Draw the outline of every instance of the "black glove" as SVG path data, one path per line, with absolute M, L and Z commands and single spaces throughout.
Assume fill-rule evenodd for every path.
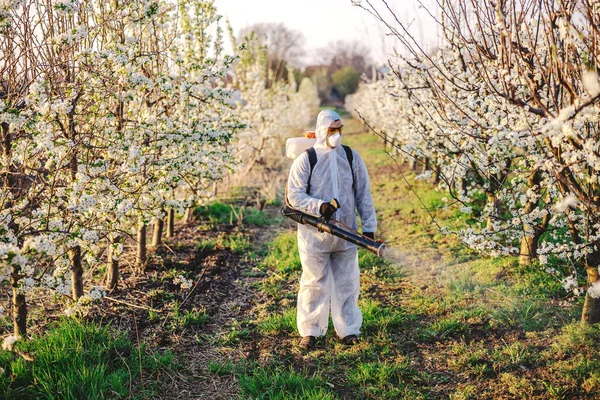
M 375 239 L 374 232 L 363 232 L 362 235 L 374 241 Z
M 329 220 L 337 210 L 340 206 L 340 205 L 337 199 L 333 198 L 330 202 L 324 203 L 320 206 L 320 213 L 322 217 L 326 220 Z

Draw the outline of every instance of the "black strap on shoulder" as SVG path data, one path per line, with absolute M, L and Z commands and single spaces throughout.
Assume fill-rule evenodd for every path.
M 353 181 L 353 185 L 352 186 L 355 193 L 356 193 L 355 182 L 354 172 L 353 163 L 353 154 L 352 150 L 349 146 L 343 145 L 342 145 L 351 168 L 352 177 Z
M 312 147 L 306 150 L 308 154 L 310 166 L 310 170 L 306 189 L 306 193 L 310 195 L 311 180 L 313 169 L 317 162 L 316 150 Z M 355 185 L 355 181 L 353 163 L 353 154 L 352 149 L 348 146 L 342 145 L 351 168 L 353 183 L 353 190 L 356 191 Z
M 310 170 L 308 179 L 307 183 L 306 192 L 308 194 L 310 194 L 311 179 L 313 170 L 317 162 L 317 158 L 316 151 L 313 147 L 310 148 L 305 151 L 309 154 L 308 155 L 310 166 Z

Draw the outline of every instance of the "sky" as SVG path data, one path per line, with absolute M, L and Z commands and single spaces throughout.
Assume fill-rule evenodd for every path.
M 383 65 L 390 56 L 396 51 L 403 53 L 400 43 L 387 35 L 387 29 L 366 11 L 352 5 L 352 0 L 214 0 L 218 13 L 228 18 L 236 34 L 243 28 L 259 22 L 281 22 L 289 28 L 302 32 L 306 39 L 306 49 L 308 54 L 304 64 L 318 64 L 316 49 L 326 47 L 329 42 L 340 40 L 357 40 L 371 49 L 371 56 L 377 64 Z M 387 0 L 402 23 L 411 24 L 411 31 L 417 40 L 427 47 L 434 47 L 437 43 L 437 27 L 422 7 L 419 6 L 418 0 Z M 383 10 L 384 6 L 380 0 L 370 0 L 373 5 Z

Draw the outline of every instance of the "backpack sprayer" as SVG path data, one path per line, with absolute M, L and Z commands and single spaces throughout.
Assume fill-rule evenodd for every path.
M 321 232 L 326 232 L 362 247 L 372 252 L 381 257 L 385 248 L 385 244 L 381 240 L 377 241 L 373 240 L 359 233 L 350 227 L 336 220 L 332 219 L 326 220 L 322 217 L 316 217 L 302 212 L 291 207 L 288 202 L 286 193 L 284 206 L 281 209 L 281 215 L 289 218 L 300 224 L 313 226 Z M 310 181 L 312 174 L 312 170 L 317 161 L 316 154 L 312 148 L 316 142 L 315 132 L 306 132 L 303 137 L 297 138 L 291 138 L 286 141 L 286 154 L 288 158 L 294 159 L 307 150 L 309 159 L 311 172 L 307 184 L 307 195 L 310 191 Z M 352 152 L 349 147 L 344 146 L 344 150 L 352 170 L 353 159 Z
M 350 242 L 366 249 L 381 257 L 382 257 L 385 248 L 385 244 L 381 240 L 375 241 L 360 234 L 356 231 L 336 220 L 332 219 L 328 221 L 321 217 L 317 217 L 310 215 L 304 213 L 291 207 L 286 203 L 281 210 L 281 215 L 289 218 L 301 224 L 313 226 L 321 232 L 326 232 Z

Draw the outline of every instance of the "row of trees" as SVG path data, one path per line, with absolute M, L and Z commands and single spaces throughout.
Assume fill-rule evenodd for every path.
M 600 4 L 586 0 L 500 0 L 489 3 L 439 1 L 436 19 L 444 36 L 444 45 L 433 54 L 424 51 L 393 13 L 385 0 L 358 5 L 379 20 L 405 47 L 409 55 L 392 64 L 392 72 L 382 81 L 362 86 L 356 94 L 347 99 L 347 109 L 358 110 L 368 123 L 394 141 L 401 153 L 409 158 L 423 162 L 464 213 L 472 214 L 480 223 L 458 233 L 469 246 L 487 254 L 519 256 L 522 265 L 537 259 L 549 273 L 562 274 L 565 287 L 578 291 L 587 288 L 582 320 L 587 323 L 600 322 L 600 189 L 598 181 L 600 170 L 600 82 L 598 77 L 600 61 Z M 587 282 L 582 288 L 578 282 L 577 270 L 587 273 Z
M 143 269 L 146 262 L 146 226 L 154 224 L 153 246 L 159 245 L 164 226 L 168 236 L 172 236 L 175 213 L 181 212 L 211 197 L 210 187 L 231 171 L 249 167 L 263 154 L 270 135 L 280 137 L 284 131 L 305 125 L 306 112 L 284 113 L 292 103 L 299 111 L 316 100 L 315 90 L 295 91 L 296 83 L 283 83 L 275 89 L 268 88 L 263 58 L 257 56 L 266 50 L 249 46 L 236 57 L 223 54 L 223 33 L 213 1 L 178 1 L 130 0 L 126 1 L 12 0 L 0 4 L 0 144 L 2 151 L 0 158 L 0 285 L 9 284 L 12 292 L 10 300 L 0 303 L 0 313 L 12 308 L 15 336 L 27 334 L 27 296 L 49 290 L 57 292 L 73 313 L 104 294 L 104 287 L 85 288 L 84 272 L 107 257 L 106 288 L 116 288 L 119 274 L 119 259 L 125 240 L 132 239 L 137 245 L 136 263 Z M 274 119 L 280 122 L 276 130 L 262 128 Z M 271 106 L 279 116 L 268 116 Z

